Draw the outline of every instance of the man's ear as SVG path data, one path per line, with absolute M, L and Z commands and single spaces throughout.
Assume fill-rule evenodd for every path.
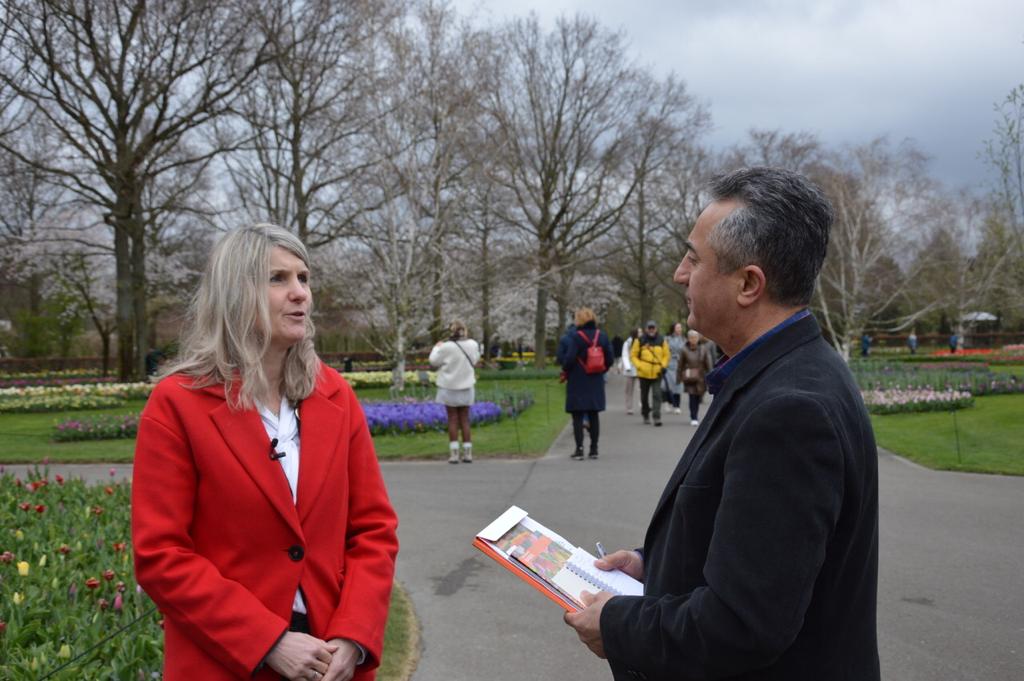
M 756 265 L 747 265 L 739 270 L 740 280 L 740 284 L 737 295 L 737 303 L 742 307 L 747 307 L 755 303 L 765 294 L 766 284 L 766 278 L 762 269 Z

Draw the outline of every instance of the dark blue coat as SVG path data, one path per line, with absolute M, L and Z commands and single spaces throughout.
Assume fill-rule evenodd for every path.
M 557 351 L 557 361 L 568 374 L 565 411 L 570 412 L 603 411 L 606 407 L 604 384 L 604 373 L 594 374 L 586 374 L 581 362 L 585 361 L 586 351 L 598 331 L 594 322 L 589 322 L 578 329 L 587 337 L 586 343 L 573 326 L 560 340 Z M 601 330 L 598 344 L 603 352 L 605 360 L 605 373 L 611 367 L 614 361 L 611 343 L 606 333 Z

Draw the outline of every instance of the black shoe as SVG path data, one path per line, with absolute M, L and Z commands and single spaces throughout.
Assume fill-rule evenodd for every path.
M 583 460 L 584 457 L 582 448 L 577 448 L 571 456 L 571 459 L 576 460 Z
M 662 426 L 662 422 L 659 420 L 658 420 L 654 422 L 654 426 L 656 427 L 660 427 Z
M 596 449 L 592 449 L 587 456 L 591 459 L 597 459 L 598 457 L 598 452 Z
M 643 418 L 643 424 L 648 425 L 650 424 L 650 420 L 649 417 L 645 416 Z

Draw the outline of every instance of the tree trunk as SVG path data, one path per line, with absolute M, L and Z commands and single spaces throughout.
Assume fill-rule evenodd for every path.
M 129 239 L 123 227 L 114 217 L 114 230 L 116 277 L 116 326 L 118 341 L 118 379 L 122 382 L 129 382 L 132 374 L 134 352 L 133 347 L 133 324 L 132 281 L 130 264 Z
M 110 362 L 110 349 L 111 335 L 110 331 L 104 332 L 97 327 L 101 340 L 102 349 L 101 366 L 101 376 L 106 378 L 109 374 Z
M 535 359 L 534 360 L 536 368 L 543 369 L 546 365 L 546 311 L 549 295 L 547 285 L 542 277 L 537 287 L 536 296 L 536 305 L 534 325 L 535 329 L 534 342 Z
M 483 273 L 481 289 L 481 331 L 483 343 L 483 352 L 486 359 L 492 359 L 490 350 L 492 333 L 491 310 L 491 269 L 489 257 L 489 250 L 488 235 L 485 231 L 482 237 L 481 251 L 482 269 Z
M 404 323 L 400 322 L 395 325 L 395 335 L 392 358 L 393 363 L 391 392 L 392 396 L 396 396 L 404 391 L 405 386 L 404 382 L 405 366 L 405 327 Z
M 134 317 L 134 333 L 135 337 L 134 358 L 132 370 L 132 379 L 138 379 L 146 376 L 145 365 L 145 358 L 148 351 L 147 344 L 147 292 L 146 279 L 144 226 L 137 219 L 134 226 L 132 244 L 132 259 L 131 268 Z

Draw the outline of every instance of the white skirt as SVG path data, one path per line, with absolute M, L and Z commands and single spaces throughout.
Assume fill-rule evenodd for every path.
M 474 404 L 475 396 L 475 391 L 474 387 L 456 390 L 438 387 L 435 401 L 450 407 L 457 407 L 470 406 Z

